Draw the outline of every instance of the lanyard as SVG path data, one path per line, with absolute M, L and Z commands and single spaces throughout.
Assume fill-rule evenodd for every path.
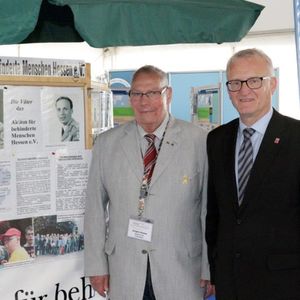
M 151 174 L 151 169 L 149 169 L 147 173 L 143 175 L 142 183 L 140 188 L 140 192 L 138 204 L 138 217 L 141 218 L 143 214 L 145 205 L 145 200 L 148 196 L 149 187 L 149 183 L 148 179 L 150 172 Z M 154 169 L 156 164 L 157 159 L 160 152 L 161 148 L 165 135 L 169 123 L 169 119 L 168 121 L 166 127 L 163 133 L 162 138 L 160 142 L 152 169 Z

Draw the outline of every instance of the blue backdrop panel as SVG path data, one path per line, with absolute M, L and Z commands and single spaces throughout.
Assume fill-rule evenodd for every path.
M 131 85 L 131 82 L 134 71 L 127 70 L 125 71 L 110 71 L 109 74 L 109 78 L 110 80 L 114 80 L 119 79 L 124 80 Z M 121 82 L 116 83 L 111 86 L 111 88 L 115 89 L 124 88 L 124 84 L 122 84 L 122 80 Z
M 196 72 L 170 73 L 170 83 L 173 89 L 173 98 L 171 107 L 171 111 L 173 115 L 177 118 L 188 121 L 191 121 L 191 97 L 190 99 L 191 91 L 191 87 L 203 86 L 208 85 L 215 85 L 219 83 L 220 79 L 220 72 L 217 71 L 213 72 Z
M 171 106 L 171 113 L 177 118 L 188 121 L 191 121 L 191 87 L 211 85 L 216 85 L 221 81 L 221 100 L 222 124 L 226 123 L 239 116 L 232 104 L 227 91 L 226 84 L 226 71 L 210 71 L 206 72 L 202 72 L 174 72 L 169 73 L 170 83 L 173 89 L 173 98 Z M 130 70 L 124 71 L 110 71 L 110 79 L 121 78 L 131 84 L 131 81 L 134 71 Z M 279 93 L 278 88 L 274 94 L 272 102 L 274 108 L 279 109 Z M 122 84 L 116 84 L 111 87 L 116 89 L 124 87 Z M 276 68 L 275 73 L 276 77 L 279 78 L 279 70 Z

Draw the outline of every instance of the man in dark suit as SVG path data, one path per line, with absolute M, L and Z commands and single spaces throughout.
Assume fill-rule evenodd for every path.
M 265 53 L 256 49 L 247 49 L 236 53 L 227 63 L 227 87 L 232 103 L 241 116 L 209 133 L 207 144 L 209 167 L 208 200 L 206 227 L 206 235 L 211 273 L 211 280 L 215 284 L 217 300 L 292 300 L 300 299 L 300 122 L 282 115 L 272 109 L 271 99 L 277 85 L 271 60 Z

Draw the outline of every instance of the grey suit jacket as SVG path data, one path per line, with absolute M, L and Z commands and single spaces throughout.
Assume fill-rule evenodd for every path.
M 110 296 L 112 300 L 141 300 L 143 295 L 147 265 L 147 255 L 149 255 L 153 287 L 157 299 L 172 300 L 176 299 L 193 300 L 200 300 L 204 292 L 199 286 L 200 278 L 209 279 L 209 273 L 206 244 L 204 239 L 206 206 L 207 171 L 206 148 L 206 134 L 199 128 L 187 122 L 176 120 L 171 117 L 153 174 L 149 191 L 150 197 L 146 199 L 144 216 L 154 221 L 152 241 L 148 242 L 129 238 L 127 234 L 129 218 L 137 215 L 138 200 L 143 170 L 143 162 L 139 145 L 137 128 L 135 122 L 131 122 L 103 133 L 98 137 L 94 146 L 88 186 L 88 197 L 86 205 L 85 224 L 85 272 L 87 276 L 96 275 L 110 274 Z M 107 206 L 109 211 L 108 232 L 105 220 Z

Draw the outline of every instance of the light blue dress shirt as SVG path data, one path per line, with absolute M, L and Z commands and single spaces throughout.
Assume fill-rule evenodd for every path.
M 273 114 L 273 109 L 271 108 L 268 113 L 264 115 L 264 116 L 251 126 L 255 131 L 251 138 L 251 141 L 253 149 L 253 161 L 255 161 L 258 152 L 263 138 L 268 125 L 271 118 Z M 238 155 L 241 145 L 243 141 L 243 130 L 248 127 L 240 120 L 239 121 L 239 127 L 237 135 L 235 154 L 235 169 L 236 183 L 238 187 Z

